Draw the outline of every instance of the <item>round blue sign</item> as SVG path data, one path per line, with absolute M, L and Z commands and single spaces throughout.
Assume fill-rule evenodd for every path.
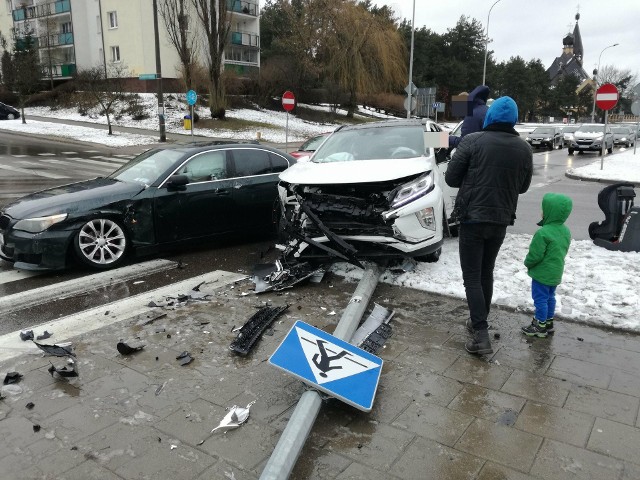
M 195 105 L 195 104 L 197 100 L 197 95 L 195 91 L 193 90 L 189 90 L 186 95 L 186 98 L 189 105 Z

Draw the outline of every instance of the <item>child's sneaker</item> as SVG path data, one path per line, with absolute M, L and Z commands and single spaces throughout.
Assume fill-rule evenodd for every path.
M 551 319 L 547 319 L 545 323 L 546 329 L 547 334 L 552 335 L 553 335 L 555 331 L 554 326 L 554 320 L 552 317 Z
M 522 333 L 528 336 L 535 337 L 545 338 L 547 335 L 546 322 L 540 322 L 534 318 L 530 325 L 521 328 Z

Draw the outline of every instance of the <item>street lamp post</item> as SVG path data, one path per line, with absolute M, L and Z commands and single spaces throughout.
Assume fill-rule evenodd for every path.
M 413 68 L 414 43 L 415 21 L 415 0 L 413 0 L 413 11 L 412 24 L 410 53 L 409 76 L 409 89 L 411 89 L 412 82 Z M 411 118 L 411 105 L 413 93 L 409 90 L 408 95 L 409 108 L 407 110 L 407 119 Z
M 593 103 L 591 119 L 591 123 L 595 123 L 595 113 L 596 97 L 596 93 L 598 85 L 597 77 L 599 73 L 600 67 L 600 63 L 603 52 L 608 49 L 619 45 L 618 43 L 607 46 L 600 53 L 597 68 L 594 73 L 594 82 Z
M 489 28 L 489 24 L 491 12 L 494 6 L 502 0 L 496 0 L 491 7 L 488 14 L 485 38 L 485 49 L 483 69 L 482 84 L 483 85 L 485 85 L 486 71 L 486 66 L 488 51 L 488 42 L 489 38 L 488 36 Z
M 159 142 L 166 142 L 165 113 L 164 115 L 163 95 L 160 50 L 158 25 L 157 8 L 157 0 L 153 0 L 152 6 L 153 10 L 154 31 L 156 66 L 157 97 L 158 105 L 159 131 L 160 135 Z

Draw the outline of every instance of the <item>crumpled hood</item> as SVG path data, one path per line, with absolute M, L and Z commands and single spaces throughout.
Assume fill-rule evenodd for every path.
M 435 168 L 435 162 L 433 157 L 416 157 L 404 159 L 346 161 L 340 162 L 315 163 L 311 162 L 298 163 L 281 173 L 279 178 L 283 181 L 293 184 L 317 185 L 322 184 L 345 184 L 378 182 L 398 179 L 426 172 Z
M 568 196 L 557 193 L 547 193 L 543 196 L 542 205 L 543 220 L 538 225 L 561 224 L 565 222 L 569 216 L 572 210 L 572 200 Z

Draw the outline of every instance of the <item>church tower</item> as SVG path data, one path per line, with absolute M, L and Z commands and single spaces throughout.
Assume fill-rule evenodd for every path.
M 577 61 L 582 67 L 583 63 L 583 54 L 584 56 L 582 41 L 578 22 L 580 18 L 580 14 L 578 12 L 575 16 L 576 21 L 573 34 L 573 53 Z
M 562 40 L 563 43 L 562 54 L 553 61 L 552 65 L 546 70 L 553 86 L 565 75 L 574 75 L 581 83 L 590 78 L 583 68 L 583 58 L 584 54 L 582 40 L 579 25 L 580 14 L 578 12 L 575 16 L 576 22 L 572 33 L 567 33 Z

